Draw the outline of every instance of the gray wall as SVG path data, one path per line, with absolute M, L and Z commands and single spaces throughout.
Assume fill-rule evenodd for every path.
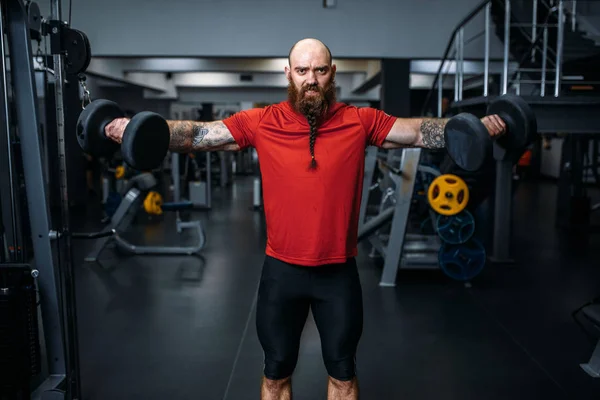
M 589 16 L 590 15 L 596 16 L 600 15 L 600 1 L 594 0 L 588 0 L 586 1 L 578 1 L 576 5 L 576 10 L 577 14 Z
M 117 102 L 125 111 L 129 111 L 136 113 L 143 111 L 151 111 L 159 114 L 168 119 L 170 115 L 170 107 L 171 101 L 167 100 L 145 99 L 143 96 L 143 89 L 127 87 L 125 88 L 104 88 L 104 98 Z
M 459 21 L 482 0 L 337 0 L 336 8 L 324 9 L 322 0 L 88 0 L 73 2 L 72 26 L 87 33 L 94 56 L 151 56 L 156 55 L 230 57 L 276 57 L 287 56 L 290 46 L 303 37 L 316 37 L 327 43 L 336 57 L 380 58 L 385 57 L 412 58 L 439 58 L 443 53 L 451 32 Z M 483 56 L 483 41 L 479 41 L 466 48 L 466 57 Z M 483 15 L 467 29 L 466 37 L 483 28 Z M 49 16 L 49 0 L 39 1 L 43 16 Z M 493 55 L 501 56 L 499 40 L 493 37 Z M 63 20 L 68 19 L 68 0 L 63 0 Z
M 92 100 L 101 99 L 107 99 L 118 103 L 124 111 L 130 110 L 136 113 L 143 111 L 151 111 L 159 114 L 166 118 L 169 118 L 171 101 L 167 100 L 153 99 L 148 99 L 144 98 L 144 93 L 142 88 L 128 86 L 124 87 L 116 86 L 100 86 L 97 79 L 93 78 L 88 78 L 86 82 Z

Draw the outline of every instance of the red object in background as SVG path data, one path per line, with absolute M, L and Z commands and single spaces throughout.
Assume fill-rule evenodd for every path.
M 518 162 L 518 166 L 530 166 L 531 162 L 532 152 L 531 150 L 526 150 L 521 157 Z

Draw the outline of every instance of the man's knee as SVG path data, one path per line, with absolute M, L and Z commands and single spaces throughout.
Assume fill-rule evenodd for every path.
M 352 380 L 356 374 L 356 367 L 355 360 L 353 357 L 334 361 L 330 360 L 325 360 L 325 365 L 328 372 L 328 375 L 336 380 L 343 382 L 347 382 Z
M 334 389 L 338 396 L 347 396 L 357 390 L 357 384 L 356 377 L 350 380 L 345 381 L 341 381 L 336 379 L 332 377 L 329 377 L 329 385 L 330 390 Z
M 263 384 L 264 388 L 270 391 L 278 391 L 282 390 L 285 386 L 289 384 L 291 380 L 291 376 L 281 379 L 271 379 L 265 376 L 263 380 Z
M 297 361 L 296 357 L 291 359 L 283 360 L 272 360 L 266 359 L 265 362 L 264 374 L 267 379 L 273 381 L 278 381 L 285 380 L 291 377 L 294 371 L 296 366 Z

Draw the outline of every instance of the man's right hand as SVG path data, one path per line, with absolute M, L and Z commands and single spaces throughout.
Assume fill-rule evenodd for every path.
M 106 125 L 105 129 L 105 133 L 108 138 L 120 144 L 122 141 L 123 134 L 127 125 L 131 120 L 128 118 L 117 118 L 112 121 Z

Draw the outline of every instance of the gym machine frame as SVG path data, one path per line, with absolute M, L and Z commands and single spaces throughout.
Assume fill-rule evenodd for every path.
M 385 261 L 379 286 L 386 287 L 395 287 L 398 268 L 439 269 L 437 253 L 441 245 L 439 237 L 435 235 L 406 234 L 415 182 L 418 174 L 430 174 L 435 172 L 419 164 L 422 149 L 414 148 L 398 150 L 401 154 L 399 169 L 399 173 L 387 172 L 381 183 L 382 187 L 389 187 L 391 182 L 395 187 L 393 196 L 395 203 L 384 210 L 380 210 L 380 214 L 367 221 L 366 216 L 369 192 L 374 189 L 371 185 L 375 170 L 377 166 L 377 157 L 378 149 L 370 146 L 367 151 L 360 216 L 359 237 L 364 232 L 370 230 L 369 225 L 379 225 L 384 226 L 391 221 L 391 227 L 387 247 L 383 244 L 377 235 L 368 235 L 368 239 L 374 250 L 381 254 Z M 394 157 L 397 151 L 388 151 L 387 160 L 389 165 L 393 165 Z
M 75 284 L 73 269 L 71 238 L 96 238 L 102 236 L 97 234 L 73 234 L 69 232 L 69 204 L 67 190 L 63 88 L 65 66 L 63 59 L 68 41 L 64 39 L 74 31 L 61 21 L 61 1 L 55 0 L 51 1 L 51 20 L 42 22 L 37 5 L 31 2 L 26 7 L 22 0 L 1 0 L 0 5 L 0 29 L 4 35 L 0 47 L 0 71 L 2 75 L 0 82 L 3 95 L 0 99 L 2 127 L 0 134 L 3 150 L 9 156 L 3 161 L 2 175 L 7 174 L 10 187 L 8 193 L 0 190 L 0 197 L 3 208 L 9 207 L 12 215 L 3 214 L 3 222 L 9 222 L 12 229 L 7 231 L 4 238 L 7 243 L 17 243 L 23 221 L 16 221 L 19 208 L 14 180 L 17 173 L 16 159 L 12 145 L 12 132 L 18 132 L 34 258 L 24 266 L 30 268 L 39 292 L 39 300 L 44 338 L 42 374 L 33 381 L 34 390 L 30 397 L 36 399 L 81 399 Z M 49 197 L 44 168 L 45 154 L 41 145 L 38 105 L 31 41 L 32 32 L 48 36 L 54 61 L 54 68 L 55 88 L 61 207 L 60 230 L 52 231 L 48 201 Z M 10 72 L 13 97 L 9 98 L 6 59 L 10 61 Z M 15 257 L 6 251 L 7 262 L 3 267 L 16 267 Z M 15 246 L 15 255 L 20 250 Z M 57 251 L 53 251 L 53 241 Z M 83 46 L 90 43 L 78 43 Z

